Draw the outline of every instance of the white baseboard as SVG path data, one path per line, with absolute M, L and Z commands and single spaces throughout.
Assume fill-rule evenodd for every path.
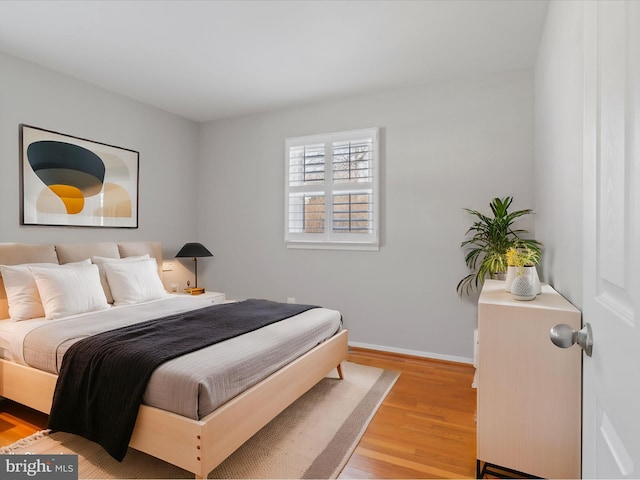
M 444 355 L 430 352 L 419 351 L 378 345 L 355 342 L 349 342 L 349 345 L 352 346 L 361 348 L 401 354 L 447 361 L 469 364 L 473 365 L 475 359 L 471 358 L 448 355 Z

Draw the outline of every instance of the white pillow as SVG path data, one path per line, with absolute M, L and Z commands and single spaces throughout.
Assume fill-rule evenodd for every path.
M 142 260 L 129 262 L 111 262 L 103 264 L 114 301 L 114 305 L 120 305 L 133 304 L 161 298 L 168 295 L 158 275 L 157 268 L 157 262 L 153 259 Z
M 100 273 L 100 277 L 101 281 L 108 303 L 113 303 L 114 299 L 111 291 L 110 286 L 107 280 L 106 275 L 104 268 L 104 263 L 111 263 L 124 262 L 137 261 L 143 259 L 148 259 L 150 258 L 149 254 L 138 256 L 132 256 L 120 258 L 115 258 L 95 256 L 91 258 L 92 263 L 97 265 Z
M 85 261 L 71 263 L 64 265 L 40 263 L 36 264 L 25 264 L 10 266 L 0 265 L 0 270 L 4 281 L 8 304 L 9 315 L 12 321 L 20 321 L 35 318 L 39 318 L 45 315 L 41 300 L 35 280 L 28 266 L 35 266 L 49 268 L 55 268 L 72 266 L 87 265 L 91 264 L 90 259 L 83 260 Z
M 58 268 L 50 268 L 35 266 L 29 267 L 35 279 L 41 299 L 46 319 L 56 319 L 76 314 L 90 312 L 110 308 L 100 282 L 100 278 L 97 266 L 89 264 L 85 266 Z

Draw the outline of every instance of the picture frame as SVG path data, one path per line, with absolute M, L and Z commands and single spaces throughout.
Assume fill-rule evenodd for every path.
M 129 228 L 138 228 L 139 178 L 139 152 L 20 123 L 20 225 Z

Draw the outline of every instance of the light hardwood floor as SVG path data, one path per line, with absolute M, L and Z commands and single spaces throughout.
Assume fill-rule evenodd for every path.
M 0 447 L 9 445 L 42 429 L 46 428 L 48 416 L 40 412 L 28 408 L 5 399 L 0 402 Z
M 474 373 L 473 366 L 361 349 L 352 348 L 349 355 L 349 361 L 399 371 L 400 377 L 380 408 L 339 478 L 344 479 L 367 478 L 475 478 L 475 426 L 476 394 L 471 385 Z M 8 401 L 2 401 L 0 405 L 0 446 L 5 446 L 46 427 L 47 416 Z
M 383 403 L 339 478 L 476 478 L 476 430 L 475 426 L 476 394 L 472 386 L 474 369 L 471 365 L 461 364 L 352 348 L 349 357 L 350 361 L 398 371 L 402 374 L 396 384 Z

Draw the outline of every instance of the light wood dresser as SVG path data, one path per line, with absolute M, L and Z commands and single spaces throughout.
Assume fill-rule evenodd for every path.
M 549 478 L 581 478 L 581 349 L 576 346 L 564 350 L 553 345 L 549 337 L 550 328 L 556 323 L 566 323 L 576 330 L 581 329 L 581 312 L 548 285 L 543 285 L 541 294 L 531 301 L 516 301 L 504 289 L 504 281 L 487 280 L 480 295 L 478 308 L 477 411 L 477 447 L 478 475 L 485 465 L 496 465 L 534 476 Z

